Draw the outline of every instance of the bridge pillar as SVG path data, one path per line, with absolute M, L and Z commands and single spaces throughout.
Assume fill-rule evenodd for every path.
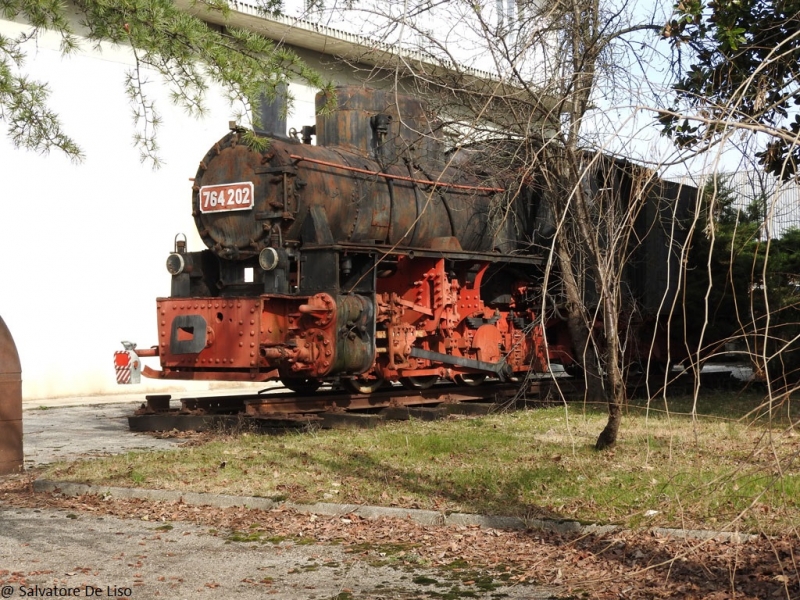
M 0 316 L 0 475 L 21 472 L 23 468 L 22 411 L 21 367 L 18 353 L 15 344 L 7 327 Z

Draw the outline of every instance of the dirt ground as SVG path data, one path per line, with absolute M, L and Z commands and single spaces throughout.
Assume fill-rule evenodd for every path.
M 90 400 L 85 404 L 71 405 L 43 402 L 26 406 L 23 411 L 23 440 L 25 467 L 29 469 L 60 460 L 72 460 L 82 457 L 115 454 L 133 450 L 162 449 L 174 448 L 185 440 L 178 439 L 160 439 L 151 435 L 129 432 L 127 419 L 140 405 L 142 401 L 112 402 L 95 403 Z
M 0 592 L 19 598 L 41 596 L 49 591 L 64 594 L 77 587 L 80 597 L 186 598 L 232 596 L 243 599 L 269 597 L 292 599 L 335 598 L 343 600 L 351 598 L 550 598 L 560 591 L 557 586 L 535 586 L 532 581 L 487 576 L 479 570 L 428 568 L 412 550 L 413 543 L 399 544 L 390 540 L 353 547 L 287 531 L 278 520 L 265 529 L 256 517 L 242 529 L 214 522 L 212 515 L 226 514 L 215 509 L 192 507 L 162 507 L 159 515 L 142 514 L 119 500 L 90 498 L 75 500 L 31 492 L 30 483 L 38 468 L 50 462 L 138 450 L 173 448 L 187 441 L 182 438 L 162 438 L 128 431 L 127 418 L 139 405 L 137 401 L 120 403 L 100 403 L 65 405 L 44 403 L 26 407 L 23 420 L 25 460 L 28 476 L 0 478 Z M 301 517 L 314 525 L 316 516 Z M 194 520 L 201 513 L 212 520 Z
M 387 518 L 368 520 L 352 515 L 328 517 L 281 509 L 266 511 L 238 507 L 224 508 L 86 495 L 74 497 L 33 492 L 31 477 L 0 478 L 0 585 L 21 598 L 21 585 L 66 586 L 75 581 L 106 589 L 113 586 L 130 588 L 131 597 L 150 598 L 161 596 L 179 598 L 215 593 L 235 597 L 334 598 L 338 600 L 398 598 L 591 598 L 595 599 L 674 598 L 735 599 L 800 598 L 800 581 L 795 563 L 800 547 L 795 536 L 778 539 L 760 538 L 744 543 L 678 539 L 629 530 L 608 535 L 566 535 L 537 531 L 505 531 L 480 528 L 421 525 L 407 520 Z
M 186 598 L 221 597 L 335 598 L 339 600 L 398 598 L 583 598 L 605 599 L 660 598 L 760 599 L 767 598 L 800 598 L 800 577 L 795 561 L 800 552 L 797 536 L 789 533 L 783 538 L 759 538 L 743 543 L 673 538 L 646 531 L 620 531 L 603 535 L 569 535 L 535 530 L 517 531 L 425 525 L 398 518 L 363 519 L 355 515 L 320 516 L 282 508 L 266 511 L 241 507 L 223 508 L 88 495 L 68 498 L 58 493 L 34 493 L 32 483 L 37 471 L 33 465 L 25 475 L 0 477 L 0 597 L 63 597 L 76 588 L 80 597 Z M 120 451 L 115 448 L 181 443 L 129 433 L 117 408 L 89 409 L 88 414 L 61 409 L 24 411 L 27 465 L 48 463 L 52 454 L 63 457 Z
M 191 523 L 134 520 L 58 509 L 0 508 L 0 578 L 4 590 L 14 590 L 10 597 L 23 597 L 35 588 L 77 589 L 80 597 L 184 598 L 227 598 L 258 599 L 267 595 L 280 599 L 369 598 L 380 599 L 433 597 L 428 592 L 451 594 L 459 598 L 458 589 L 472 593 L 467 597 L 547 598 L 551 595 L 529 584 L 498 585 L 482 590 L 448 573 L 416 566 L 378 565 L 379 558 L 350 551 L 340 544 L 321 544 L 274 537 L 272 541 L 231 541 L 255 535 L 246 530 L 240 536 Z

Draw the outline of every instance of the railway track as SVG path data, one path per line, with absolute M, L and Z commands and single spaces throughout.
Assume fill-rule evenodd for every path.
M 128 419 L 131 431 L 199 431 L 245 423 L 265 429 L 301 427 L 313 424 L 323 428 L 350 427 L 372 427 L 384 420 L 405 420 L 411 418 L 431 420 L 451 414 L 486 414 L 509 406 L 532 405 L 541 403 L 553 385 L 551 380 L 539 379 L 518 383 L 487 383 L 477 386 L 461 386 L 443 383 L 427 389 L 413 390 L 395 387 L 368 394 L 353 393 L 337 389 L 322 389 L 311 395 L 302 395 L 292 392 L 271 390 L 256 394 L 218 396 L 206 398 L 186 397 L 175 399 L 168 395 L 148 395 L 144 404 Z
M 433 420 L 452 414 L 481 415 L 504 409 L 537 406 L 551 403 L 552 398 L 569 400 L 583 397 L 585 389 L 582 378 L 553 378 L 545 376 L 514 383 L 486 382 L 480 385 L 460 385 L 442 382 L 430 388 L 412 390 L 397 386 L 371 393 L 354 393 L 341 389 L 324 387 L 312 394 L 301 394 L 280 388 L 265 390 L 259 393 L 204 397 L 189 396 L 175 399 L 168 395 L 148 395 L 144 404 L 128 419 L 130 430 L 141 432 L 172 431 L 198 431 L 246 425 L 265 430 L 295 428 L 313 425 L 325 428 L 356 427 L 373 427 L 386 420 L 406 420 L 410 418 Z M 729 371 L 702 374 L 701 382 L 704 388 L 729 387 L 732 381 Z M 683 375 L 672 378 L 669 390 L 679 393 L 691 391 L 694 381 L 691 376 Z M 629 396 L 646 393 L 640 382 L 629 382 Z

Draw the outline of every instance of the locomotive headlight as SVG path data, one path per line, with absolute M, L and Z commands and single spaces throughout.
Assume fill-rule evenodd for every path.
M 166 267 L 169 273 L 174 276 L 181 274 L 184 270 L 186 265 L 184 257 L 178 253 L 171 253 L 168 257 L 166 263 Z
M 259 265 L 263 270 L 268 271 L 274 270 L 278 266 L 279 260 L 279 255 L 276 249 L 271 247 L 266 247 L 259 254 Z

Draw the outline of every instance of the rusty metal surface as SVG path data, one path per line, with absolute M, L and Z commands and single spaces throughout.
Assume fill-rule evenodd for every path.
M 272 139 L 266 151 L 259 152 L 244 145 L 239 131 L 231 132 L 216 144 L 202 160 L 194 181 L 193 212 L 199 233 L 208 247 L 224 258 L 252 256 L 269 245 L 272 228 L 277 224 L 287 240 L 295 235 L 294 225 L 314 206 L 323 207 L 335 241 L 342 242 L 391 244 L 409 248 L 432 248 L 439 238 L 456 238 L 464 251 L 491 251 L 495 245 L 490 216 L 492 200 L 502 190 L 459 168 L 443 166 L 444 148 L 418 99 L 399 96 L 391 103 L 382 91 L 344 87 L 337 89 L 339 104 L 335 110 L 320 116 L 316 127 L 317 145 L 302 144 L 294 140 Z M 254 195 L 250 210 L 244 210 L 231 199 L 221 211 L 216 203 L 211 211 L 204 190 L 229 189 L 233 186 L 252 185 Z M 393 113 L 384 132 L 377 134 L 371 119 L 382 112 Z
M 242 129 L 234 129 L 205 154 L 193 183 L 193 217 L 208 250 L 188 252 L 176 239 L 171 298 L 159 299 L 159 346 L 150 352 L 160 357 L 161 371 L 145 368 L 145 377 L 239 381 L 280 381 L 289 388 L 306 392 L 322 385 L 341 383 L 359 391 L 376 390 L 387 383 L 402 383 L 412 389 L 441 377 L 459 383 L 479 381 L 488 376 L 504 379 L 546 372 L 551 361 L 568 366 L 574 361 L 569 336 L 563 336 L 555 319 L 543 325 L 539 312 L 544 294 L 541 250 L 532 245 L 535 221 L 550 218 L 537 212 L 535 185 L 511 201 L 508 181 L 487 171 L 485 148 L 455 149 L 442 136 L 437 122 L 421 99 L 357 86 L 341 86 L 330 92 L 336 99 L 318 96 L 319 115 L 315 126 L 303 127 L 303 140 L 271 136 L 266 147 L 249 143 Z M 506 206 L 514 218 L 498 220 L 497 205 Z M 555 324 L 547 336 L 555 343 L 545 344 L 545 327 Z M 374 394 L 364 407 L 379 402 Z
M 381 178 L 410 182 L 423 186 L 440 187 L 452 189 L 458 189 L 466 191 L 474 191 L 496 193 L 501 193 L 505 191 L 503 188 L 462 185 L 440 180 L 434 181 L 423 179 L 415 179 L 411 177 L 390 174 L 377 171 L 370 171 L 335 163 L 329 163 L 313 159 L 307 158 L 301 155 L 289 155 L 293 160 L 302 161 L 342 169 L 348 171 Z
M 309 413 L 336 410 L 364 410 L 394 406 L 419 406 L 443 403 L 452 403 L 487 400 L 487 398 L 510 397 L 519 391 L 518 385 L 507 386 L 501 385 L 488 385 L 483 388 L 457 387 L 436 387 L 425 390 L 399 390 L 395 389 L 364 394 L 356 394 L 340 392 L 322 393 L 310 397 L 284 398 L 276 401 L 269 398 L 245 401 L 247 415 L 252 416 L 272 416 L 289 413 Z
M 551 362 L 568 368 L 576 362 L 570 336 L 560 316 L 544 321 L 541 314 L 560 315 L 557 289 L 545 289 L 544 254 L 554 228 L 534 172 L 518 182 L 507 170 L 491 170 L 490 150 L 480 143 L 457 149 L 443 136 L 441 124 L 423 100 L 395 92 L 342 85 L 317 96 L 317 123 L 302 127 L 302 137 L 267 136 L 257 145 L 236 126 L 206 153 L 193 180 L 192 213 L 207 250 L 189 252 L 178 236 L 167 266 L 173 277 L 170 298 L 159 299 L 159 344 L 139 355 L 160 357 L 161 371 L 145 366 L 142 374 L 152 378 L 239 381 L 281 381 L 286 387 L 307 393 L 321 385 L 341 384 L 361 392 L 399 382 L 413 389 L 440 378 L 460 383 L 481 381 L 484 377 L 517 378 L 548 371 Z M 655 320 L 619 319 L 627 325 L 626 362 L 643 363 L 647 357 L 667 364 L 667 341 Z M 638 167 L 603 158 L 601 169 L 586 180 L 625 193 Z M 364 407 L 379 402 L 374 393 Z M 597 319 L 594 329 L 600 334 L 602 322 Z
M 192 207 L 198 232 L 209 250 L 182 254 L 173 271 L 172 297 L 158 299 L 160 372 L 145 366 L 144 376 L 165 379 L 280 381 L 290 389 L 305 390 L 341 380 L 362 391 L 389 382 L 468 378 L 478 372 L 506 375 L 506 365 L 519 376 L 544 364 L 540 332 L 534 328 L 532 273 L 538 273 L 538 260 L 503 253 L 522 248 L 519 231 L 504 231 L 491 215 L 504 186 L 466 159 L 451 157 L 436 120 L 421 99 L 355 86 L 341 86 L 330 92 L 336 95 L 335 109 L 319 112 L 314 146 L 304 128 L 304 141 L 273 136 L 266 148 L 249 145 L 242 130 L 234 129 L 205 154 L 194 179 Z M 483 300 L 480 283 L 489 268 L 493 287 Z M 519 269 L 501 276 L 505 261 Z M 427 355 L 411 356 L 414 348 Z
M 16 346 L 10 332 L 0 316 L 0 474 L 6 474 L 21 471 L 23 467 L 22 401 L 21 374 L 21 366 Z
M 518 398 L 518 406 L 531 402 L 537 403 L 547 389 L 548 381 L 531 381 L 524 386 L 525 394 L 521 394 L 520 384 L 503 384 L 491 383 L 476 387 L 441 384 L 429 389 L 421 389 L 412 391 L 396 388 L 369 394 L 356 394 L 338 390 L 331 390 L 308 396 L 285 392 L 256 395 L 224 396 L 203 399 L 189 398 L 180 399 L 181 408 L 166 408 L 158 412 L 142 408 L 129 417 L 129 425 L 132 431 L 195 430 L 200 431 L 222 427 L 239 426 L 244 422 L 249 422 L 258 427 L 272 429 L 301 426 L 316 423 L 324 427 L 330 426 L 330 415 L 351 415 L 355 418 L 371 416 L 383 420 L 405 420 L 411 417 L 426 419 L 455 413 L 464 414 L 485 414 Z M 244 406 L 244 412 L 230 414 L 237 408 Z
M 157 303 L 159 330 L 159 351 L 162 367 L 170 368 L 190 367 L 209 368 L 249 369 L 258 366 L 258 337 L 261 299 L 257 298 L 196 298 L 192 299 L 159 299 Z M 182 336 L 188 341 L 194 336 L 202 336 L 202 343 L 198 352 L 183 352 L 174 342 Z M 203 325 L 202 332 L 195 327 L 179 325 L 177 319 L 193 317 Z
M 200 379 L 206 374 L 226 377 L 239 376 L 254 381 L 278 377 L 291 379 L 318 378 L 345 371 L 359 373 L 368 369 L 374 360 L 374 345 L 370 336 L 364 334 L 372 325 L 372 304 L 369 299 L 356 295 L 336 296 L 320 293 L 313 296 L 291 296 L 170 299 L 162 298 L 157 303 L 160 342 L 159 355 L 164 376 L 175 378 L 185 375 Z M 150 369 L 144 368 L 145 376 L 160 375 Z

